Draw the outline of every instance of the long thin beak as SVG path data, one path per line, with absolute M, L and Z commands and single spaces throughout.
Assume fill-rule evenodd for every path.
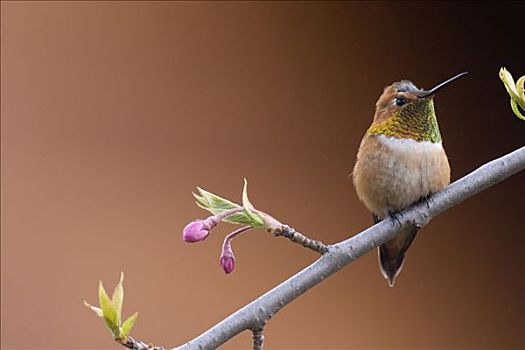
M 418 95 L 419 98 L 422 98 L 427 97 L 433 95 L 447 85 L 452 82 L 468 74 L 468 72 L 463 72 L 441 83 L 429 90 L 424 90 L 419 94 Z

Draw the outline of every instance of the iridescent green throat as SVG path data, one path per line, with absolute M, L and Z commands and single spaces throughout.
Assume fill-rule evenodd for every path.
M 367 134 L 373 134 L 377 135 L 381 134 L 397 138 L 408 139 L 413 139 L 417 141 L 429 141 L 435 143 L 441 142 L 442 140 L 438 125 L 432 98 L 421 98 L 404 106 L 400 111 L 393 114 L 385 120 L 379 123 L 373 123 L 367 131 Z

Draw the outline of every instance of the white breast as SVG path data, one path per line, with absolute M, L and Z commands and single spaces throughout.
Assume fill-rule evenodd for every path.
M 405 139 L 390 137 L 382 134 L 377 136 L 378 140 L 383 144 L 389 148 L 394 152 L 398 153 L 417 154 L 417 153 L 428 154 L 428 153 L 433 154 L 437 152 L 441 152 L 443 149 L 441 142 L 435 143 L 428 141 L 417 141 L 413 139 Z

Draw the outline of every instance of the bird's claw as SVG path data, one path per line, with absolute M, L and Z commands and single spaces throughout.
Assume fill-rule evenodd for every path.
M 421 202 L 425 203 L 428 209 L 429 207 L 430 209 L 430 204 L 433 200 L 432 195 L 430 194 L 426 196 L 423 196 L 420 198 Z
M 400 227 L 402 226 L 401 219 L 403 218 L 403 214 L 400 212 L 390 212 L 389 215 L 392 221 L 392 225 L 395 226 L 396 222 Z

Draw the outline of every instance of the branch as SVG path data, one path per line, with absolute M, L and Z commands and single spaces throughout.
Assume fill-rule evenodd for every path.
M 154 346 L 151 344 L 147 344 L 141 341 L 138 341 L 133 338 L 129 336 L 126 340 L 119 341 L 121 340 L 117 340 L 121 345 L 129 349 L 136 350 L 166 350 L 165 348 L 161 347 Z
M 274 236 L 280 236 L 284 237 L 288 239 L 292 242 L 301 245 L 306 248 L 310 249 L 320 254 L 324 254 L 328 252 L 328 248 L 323 242 L 316 240 L 311 239 L 300 233 L 296 231 L 292 228 L 286 225 L 282 225 L 282 229 L 275 231 Z
M 441 191 L 432 196 L 432 200 L 425 203 L 419 202 L 402 211 L 399 221 L 385 220 L 367 229 L 355 236 L 336 244 L 328 246 L 328 252 L 321 256 L 318 260 L 262 296 L 240 309 L 199 336 L 185 344 L 172 350 L 185 350 L 196 349 L 200 350 L 217 348 L 238 334 L 246 330 L 260 330 L 270 318 L 286 305 L 345 266 L 392 238 L 405 227 L 412 225 L 422 227 L 439 214 L 516 173 L 525 169 L 525 146 L 502 157 L 487 163 L 471 173 L 453 183 Z
M 252 350 L 263 350 L 264 337 L 262 328 L 255 330 L 252 331 L 252 335 L 253 345 Z

